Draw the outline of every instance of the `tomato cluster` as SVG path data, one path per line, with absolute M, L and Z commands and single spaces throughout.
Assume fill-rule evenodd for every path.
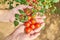
M 30 14 L 33 14 L 32 10 L 28 8 L 25 8 L 24 11 L 26 14 L 27 17 L 28 15 L 28 21 L 24 22 L 25 27 L 25 31 L 26 33 L 30 33 L 31 31 L 36 29 L 40 27 L 41 25 L 41 24 L 36 22 L 35 18 L 31 16 L 33 15 Z
M 28 21 L 24 23 L 25 27 L 25 31 L 26 33 L 30 33 L 31 31 L 36 29 L 40 27 L 41 25 L 41 24 L 36 22 L 34 19 L 32 19 L 28 20 Z

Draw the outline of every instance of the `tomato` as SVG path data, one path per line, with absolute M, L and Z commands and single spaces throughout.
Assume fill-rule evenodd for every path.
M 36 16 L 37 15 L 33 15 L 32 18 L 35 18 Z
M 30 27 L 26 27 L 25 30 L 26 33 L 30 33 L 32 30 Z
M 38 3 L 37 0 L 33 0 L 33 2 L 37 4 Z
M 25 22 L 24 24 L 27 28 L 28 26 L 29 28 L 30 24 L 29 22 Z
M 27 0 L 27 2 L 30 2 L 30 0 Z
M 33 19 L 30 20 L 32 24 L 35 24 L 37 22 Z
M 23 15 L 20 15 L 20 19 L 22 19 Z
M 28 5 L 33 7 L 33 4 L 31 3 Z
M 31 9 L 27 8 L 25 8 L 24 11 L 26 14 L 27 15 L 31 15 L 32 12 Z
M 28 20 L 31 20 L 32 17 L 30 16 L 28 16 Z
M 31 24 L 30 27 L 30 28 L 34 30 L 35 29 L 35 25 Z
M 41 26 L 40 23 L 35 23 L 35 28 L 39 28 Z

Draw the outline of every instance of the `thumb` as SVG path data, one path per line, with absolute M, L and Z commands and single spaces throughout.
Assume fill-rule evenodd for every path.
M 18 28 L 17 27 L 13 33 L 17 34 L 22 33 L 24 33 L 25 26 L 22 24 L 23 25 L 19 25 Z
M 29 37 L 33 40 L 39 36 L 41 34 L 38 32 L 34 34 Z

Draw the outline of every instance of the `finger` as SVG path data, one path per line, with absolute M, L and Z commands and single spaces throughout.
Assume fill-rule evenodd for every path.
M 25 5 L 20 5 L 15 8 L 20 9 L 29 8 L 33 8 L 31 6 Z
M 23 25 L 19 25 L 18 28 L 15 29 L 14 33 L 19 34 L 20 33 L 24 33 L 25 26 L 22 24 Z
M 45 15 L 41 17 L 44 19 L 47 17 Z
M 28 35 L 33 34 L 36 32 L 39 32 L 45 25 L 45 23 L 43 23 L 40 25 L 42 26 L 36 29 L 31 31 Z
M 38 37 L 40 34 L 39 32 L 38 32 L 34 34 L 29 37 L 32 39 L 32 40 Z
M 44 23 L 44 20 L 39 18 L 36 18 L 36 22 L 41 23 L 41 24 Z M 39 21 L 38 22 L 38 20 L 39 20 Z
M 40 25 L 42 26 L 34 30 L 34 32 L 39 32 L 45 25 L 45 23 L 44 23 Z

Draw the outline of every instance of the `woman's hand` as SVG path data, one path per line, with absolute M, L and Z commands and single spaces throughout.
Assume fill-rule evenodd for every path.
M 39 31 L 35 32 L 36 31 L 32 31 L 28 34 L 26 34 L 24 30 L 25 26 L 24 25 L 20 25 L 14 32 L 7 37 L 6 38 L 5 40 L 32 40 L 39 36 L 40 35 Z
M 27 33 L 29 34 L 25 33 L 25 29 L 24 31 L 25 27 L 22 23 L 22 25 L 19 25 L 19 27 L 15 29 L 16 30 L 4 39 L 7 40 L 33 40 L 39 36 L 40 34 L 40 32 L 39 32 L 41 29 L 45 24 L 46 23 L 42 23 L 41 27 L 37 29 L 33 30 L 29 33 Z

